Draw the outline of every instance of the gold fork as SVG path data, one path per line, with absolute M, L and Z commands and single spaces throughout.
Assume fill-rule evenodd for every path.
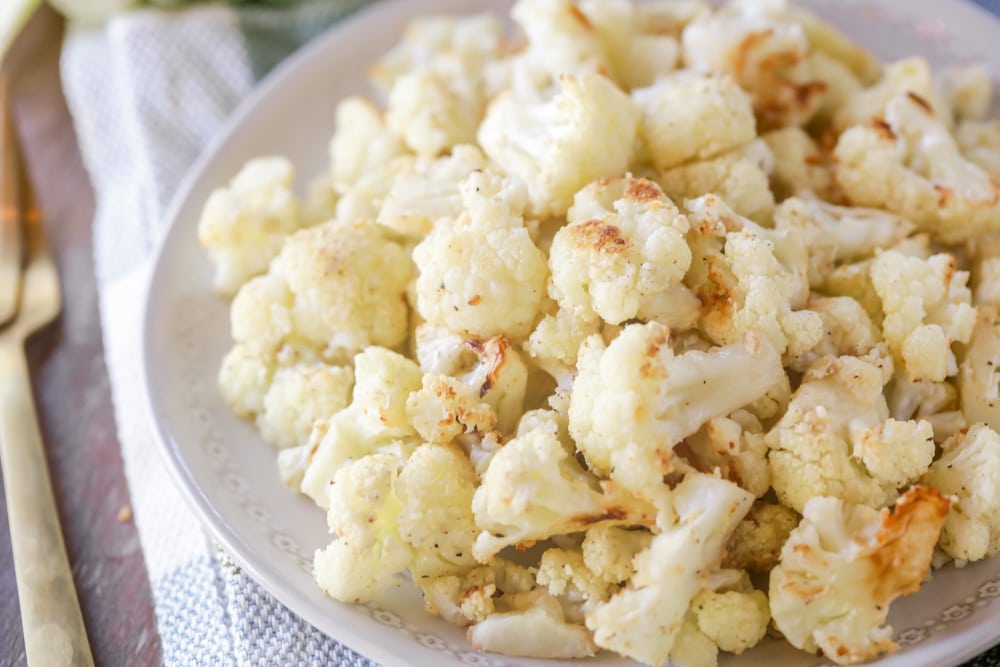
M 16 179 L 20 188 L 0 190 L 8 199 L 0 202 L 4 225 L 20 224 L 25 244 L 22 274 L 21 252 L 0 252 L 0 262 L 14 262 L 13 273 L 21 278 L 15 318 L 0 331 L 0 465 L 3 471 L 7 512 L 27 660 L 30 666 L 66 665 L 93 666 L 93 661 L 60 526 L 34 403 L 24 346 L 28 337 L 57 318 L 61 304 L 58 275 L 17 146 L 11 122 L 5 122 L 0 165 L 3 180 Z M 0 276 L 13 271 L 7 263 L 0 270 Z M 9 113 L 6 99 L 0 99 L 0 108 Z M 20 196 L 9 194 L 19 190 Z

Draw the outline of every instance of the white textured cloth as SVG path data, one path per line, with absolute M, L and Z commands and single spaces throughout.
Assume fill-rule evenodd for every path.
M 172 483 L 152 441 L 153 436 L 141 400 L 140 357 L 141 307 L 153 253 L 163 232 L 163 213 L 181 177 L 263 72 L 305 39 L 362 4 L 362 0 L 323 0 L 285 9 L 204 6 L 180 12 L 143 10 L 117 16 L 102 30 L 70 34 L 63 49 L 62 79 L 84 157 L 97 197 L 94 246 L 104 344 L 124 464 L 138 531 L 148 571 L 165 664 L 172 665 L 368 665 L 372 664 L 294 616 L 234 565 L 225 553 L 210 541 Z

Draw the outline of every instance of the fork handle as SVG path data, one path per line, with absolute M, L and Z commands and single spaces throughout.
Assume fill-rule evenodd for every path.
M 24 349 L 20 341 L 0 345 L 0 462 L 2 466 L 11 541 L 27 660 L 30 667 L 54 665 L 93 666 L 93 661 L 61 530 L 36 413 Z

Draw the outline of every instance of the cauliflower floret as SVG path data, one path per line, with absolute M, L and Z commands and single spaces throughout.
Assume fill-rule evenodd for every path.
M 946 71 L 942 82 L 943 94 L 948 101 L 950 107 L 958 118 L 979 120 L 987 116 L 991 106 L 993 94 L 993 84 L 991 74 L 983 64 L 973 64 L 950 69 Z
M 948 511 L 949 501 L 931 488 L 915 487 L 900 497 L 892 511 L 848 504 L 837 498 L 819 497 L 812 499 L 805 508 L 803 521 L 785 544 L 779 565 L 771 572 L 769 593 L 771 613 L 778 628 L 792 645 L 811 653 L 819 650 L 829 659 L 839 664 L 855 664 L 895 650 L 891 627 L 884 625 L 891 602 L 899 596 L 915 593 L 928 575 L 935 544 Z
M 583 319 L 569 309 L 558 308 L 554 314 L 547 314 L 541 319 L 525 344 L 524 349 L 540 367 L 556 379 L 559 386 L 571 386 L 576 367 L 578 352 L 582 344 L 589 336 L 599 333 L 600 323 L 599 318 Z
M 386 117 L 387 127 L 402 138 L 406 145 L 422 158 L 433 158 L 457 145 L 474 142 L 477 129 L 485 113 L 487 102 L 485 85 L 478 73 L 467 71 L 458 56 L 438 56 L 432 63 L 403 74 L 396 79 L 389 95 Z
M 279 448 L 286 448 L 305 445 L 316 420 L 328 418 L 346 407 L 350 402 L 353 379 L 353 371 L 348 367 L 331 366 L 321 363 L 313 363 L 281 367 L 275 370 L 256 423 L 264 439 Z
M 402 246 L 388 240 L 374 223 L 360 221 L 349 224 L 332 221 L 322 225 L 302 230 L 290 237 L 266 275 L 253 279 L 242 288 L 234 300 L 231 313 L 233 339 L 239 343 L 246 343 L 261 354 L 273 354 L 284 347 L 309 351 L 329 362 L 343 362 L 368 345 L 397 346 L 406 338 L 408 309 L 405 299 L 406 285 L 410 277 L 411 265 Z
M 570 622 L 582 623 L 586 609 L 606 600 L 616 591 L 616 587 L 604 580 L 586 566 L 582 553 L 575 549 L 551 548 L 543 552 L 538 568 L 536 579 L 539 586 L 546 588 L 549 594 L 556 598 L 562 606 L 565 618 Z
M 709 160 L 682 165 L 659 173 L 655 180 L 671 200 L 680 201 L 710 193 L 725 201 L 738 214 L 762 223 L 769 223 L 774 212 L 775 200 L 770 188 L 768 175 L 756 160 L 737 150 Z
M 522 214 L 525 203 L 525 192 L 520 182 L 485 172 L 474 172 L 462 185 L 462 197 L 465 210 L 454 223 L 438 225 L 413 251 L 413 259 L 420 272 L 416 282 L 417 310 L 428 323 L 483 338 L 501 334 L 513 339 L 525 338 L 530 333 L 542 303 L 548 271 L 544 254 L 535 246 L 523 224 Z
M 694 350 L 675 356 L 669 345 L 670 329 L 658 323 L 628 325 L 607 347 L 598 335 L 587 339 L 580 351 L 577 376 L 569 402 L 569 431 L 592 469 L 602 475 L 609 475 L 625 488 L 663 507 L 667 489 L 662 477 L 674 470 L 674 446 L 695 432 L 710 419 L 726 415 L 764 395 L 784 375 L 779 356 L 767 341 L 750 334 L 743 342 L 705 352 Z
M 400 536 L 396 523 L 402 506 L 393 488 L 404 460 L 395 453 L 376 453 L 346 464 L 338 469 L 329 486 L 329 508 L 327 516 L 330 532 L 338 538 L 324 549 L 317 550 L 314 557 L 314 577 L 321 588 L 335 600 L 351 603 L 366 602 L 393 582 L 396 576 L 407 568 L 412 558 L 411 550 Z
M 581 547 L 583 562 L 590 571 L 609 584 L 616 584 L 630 580 L 634 573 L 633 561 L 636 555 L 648 548 L 653 537 L 650 533 L 644 530 L 630 529 L 605 523 L 597 525 L 587 530 Z
M 648 85 L 674 69 L 679 55 L 679 46 L 675 36 L 683 25 L 691 19 L 693 13 L 706 8 L 701 1 L 682 3 L 669 2 L 651 3 L 634 3 L 628 0 L 584 0 L 579 4 L 582 11 L 596 31 L 604 50 L 613 79 L 625 90 Z
M 707 577 L 717 567 L 725 541 L 752 504 L 752 496 L 730 482 L 691 472 L 672 492 L 672 502 L 678 517 L 676 522 L 654 538 L 649 548 L 635 558 L 635 573 L 627 587 L 605 603 L 597 605 L 586 613 L 586 626 L 594 631 L 594 640 L 597 645 L 651 665 L 665 664 L 671 653 L 679 630 L 693 598 L 707 586 Z
M 966 428 L 969 422 L 959 409 L 959 393 L 951 383 L 916 380 L 908 376 L 905 372 L 897 371 L 892 382 L 887 388 L 887 396 L 890 412 L 893 418 L 899 420 L 922 419 L 930 423 L 933 428 L 935 442 L 941 443 L 955 433 Z
M 690 161 L 707 160 L 743 146 L 756 138 L 755 121 L 751 100 L 741 88 L 728 76 L 701 76 L 687 71 L 661 80 L 650 87 L 632 91 L 632 98 L 642 115 L 638 135 L 648 151 L 653 165 L 659 169 L 668 169 Z
M 383 201 L 377 217 L 378 223 L 396 232 L 410 237 L 421 238 L 427 235 L 439 221 L 455 220 L 462 212 L 461 185 L 473 172 L 487 168 L 487 161 L 478 148 L 472 145 L 460 145 L 453 148 L 450 155 L 439 159 L 418 161 L 412 169 L 391 180 L 391 186 Z
M 1000 179 L 1000 121 L 963 120 L 957 127 L 954 135 L 963 156 L 980 167 L 995 179 Z
M 1000 318 L 994 306 L 979 306 L 976 324 L 959 371 L 959 384 L 961 399 L 961 411 L 970 423 L 984 422 L 991 428 L 1000 429 L 1000 370 L 997 366 L 997 351 L 1000 347 Z
M 295 167 L 283 156 L 250 160 L 230 182 L 228 187 L 215 190 L 205 204 L 198 226 L 198 240 L 208 253 L 215 266 L 214 287 L 221 295 L 232 296 L 249 279 L 266 271 L 270 262 L 279 252 L 285 240 L 304 223 L 299 204 L 291 190 Z
M 691 607 L 697 619 L 698 629 L 712 641 L 721 650 L 735 654 L 740 654 L 759 643 L 766 633 L 770 620 L 769 605 L 767 595 L 758 589 L 750 592 L 730 591 L 723 592 L 704 590 L 692 600 Z
M 826 87 L 826 91 L 819 108 L 810 121 L 810 126 L 814 128 L 829 128 L 837 111 L 864 89 L 864 85 L 850 68 L 842 62 L 824 53 L 815 51 L 810 54 L 807 62 L 813 78 L 822 82 Z
M 577 191 L 596 178 L 621 175 L 629 163 L 638 125 L 638 112 L 627 95 L 605 77 L 595 74 L 577 77 L 563 76 L 560 80 L 560 92 L 551 100 L 544 102 L 529 102 L 506 93 L 493 101 L 479 130 L 478 139 L 485 153 L 505 172 L 519 177 L 526 182 L 530 196 L 529 215 L 540 218 L 565 215 Z
M 461 335 L 446 328 L 421 323 L 416 326 L 412 339 L 414 350 L 412 357 L 417 360 L 423 372 L 457 376 L 468 371 L 476 364 L 476 355 L 474 349 Z
M 781 550 L 791 533 L 799 523 L 800 517 L 796 512 L 780 504 L 757 501 L 753 505 L 746 516 L 736 527 L 727 545 L 721 567 L 757 573 L 768 573 L 778 564 Z
M 755 416 L 741 409 L 728 417 L 719 417 L 709 420 L 699 431 L 685 439 L 684 443 L 678 450 L 686 461 L 702 472 L 710 474 L 717 472 L 723 478 L 733 482 L 757 497 L 763 496 L 770 488 L 770 475 L 767 459 L 768 448 L 764 440 L 763 428 Z
M 345 194 L 364 177 L 397 157 L 405 154 L 405 148 L 400 138 L 387 128 L 382 112 L 364 97 L 352 96 L 339 103 L 336 110 L 336 130 L 329 147 L 330 159 L 330 179 L 338 194 Z
M 894 98 L 902 94 L 916 95 L 930 106 L 932 113 L 936 116 L 947 126 L 951 126 L 951 111 L 945 99 L 939 93 L 934 81 L 929 63 L 922 57 L 912 57 L 889 64 L 884 69 L 880 81 L 869 88 L 864 89 L 847 99 L 834 115 L 833 128 L 838 134 L 854 126 L 867 126 L 876 120 L 885 116 L 889 102 Z
M 555 234 L 548 261 L 552 273 L 549 292 L 562 309 L 569 310 L 581 322 L 593 321 L 597 315 L 607 322 L 616 325 L 631 319 L 656 320 L 681 329 L 690 327 L 697 318 L 699 304 L 697 299 L 681 282 L 690 265 L 691 254 L 684 236 L 689 227 L 687 220 L 655 184 L 644 179 L 628 178 L 596 181 L 579 192 L 568 216 L 569 223 Z
M 1000 458 L 1000 436 L 985 424 L 976 424 L 966 432 L 955 434 L 942 445 L 942 455 L 932 466 L 921 482 L 955 498 L 954 506 L 945 519 L 939 546 L 950 556 L 964 562 L 976 561 L 1000 553 Z
M 818 297 L 811 300 L 808 307 L 810 311 L 818 313 L 822 319 L 824 335 L 817 345 L 804 354 L 791 359 L 786 365 L 799 372 L 804 372 L 822 357 L 829 356 L 837 357 L 846 355 L 860 357 L 867 355 L 881 342 L 881 333 L 862 306 L 851 297 Z
M 881 304 L 881 300 L 872 283 L 870 275 L 872 260 L 864 260 L 859 262 L 844 264 L 837 267 L 826 276 L 820 289 L 824 293 L 833 296 L 848 297 L 858 303 L 868 315 L 872 322 L 880 329 L 884 318 Z
M 482 401 L 469 386 L 457 379 L 444 375 L 429 373 L 423 376 L 422 389 L 411 394 L 406 403 L 408 417 L 416 430 L 425 441 L 438 444 L 446 444 L 466 432 L 490 432 L 496 423 L 496 417 L 490 405 Z
M 596 653 L 597 648 L 591 639 L 590 634 L 583 626 L 566 622 L 561 606 L 555 598 L 541 591 L 533 591 L 521 597 L 515 610 L 493 614 L 470 628 L 467 633 L 468 642 L 477 650 L 517 656 L 558 659 L 567 659 L 591 657 Z
M 504 608 L 504 599 L 523 597 L 517 594 L 527 593 L 535 587 L 534 576 L 530 570 L 511 561 L 496 556 L 486 565 L 478 567 L 460 575 L 448 575 L 441 577 L 419 577 L 415 581 L 424 595 L 425 609 L 430 613 L 441 617 L 450 623 L 464 627 L 481 621 L 496 611 L 498 600 Z
M 473 549 L 477 560 L 484 561 L 509 545 L 528 545 L 548 537 L 580 531 L 590 526 L 604 521 L 628 525 L 652 525 L 656 514 L 651 506 L 618 489 L 613 482 L 598 483 L 597 479 L 584 470 L 549 427 L 539 426 L 508 441 L 493 457 L 472 502 L 477 524 L 482 530 Z
M 774 222 L 776 230 L 797 229 L 805 241 L 809 256 L 809 283 L 812 288 L 821 288 L 837 264 L 865 259 L 874 254 L 876 250 L 893 246 L 907 237 L 914 231 L 914 225 L 908 220 L 887 212 L 875 209 L 838 206 L 813 198 L 792 197 L 784 201 L 775 211 Z
M 395 491 L 402 506 L 397 519 L 399 536 L 414 549 L 414 559 L 410 567 L 414 579 L 427 576 L 434 577 L 458 573 L 474 566 L 473 545 L 478 532 L 471 507 L 478 478 L 471 462 L 462 450 L 452 445 L 425 444 L 416 448 L 401 471 L 395 485 Z
M 398 78 L 410 72 L 431 64 L 444 55 L 459 60 L 468 72 L 477 72 L 483 69 L 488 62 L 500 56 L 503 45 L 503 29 L 497 16 L 491 13 L 484 13 L 466 16 L 442 16 L 420 17 L 408 23 L 398 44 L 381 58 L 368 72 L 384 93 L 389 92 Z
M 795 229 L 768 230 L 738 216 L 716 196 L 707 195 L 685 203 L 693 229 L 692 247 L 695 257 L 687 280 L 703 303 L 700 326 L 715 342 L 732 344 L 751 330 L 765 335 L 778 352 L 796 356 L 814 347 L 823 336 L 822 321 L 818 314 L 797 308 L 805 306 L 809 291 L 807 278 L 808 264 L 804 241 Z
M 803 26 L 782 16 L 786 3 L 733 2 L 711 15 L 704 15 L 687 26 L 682 35 L 683 56 L 686 64 L 697 70 L 729 73 L 751 95 L 761 129 L 767 130 L 788 125 L 803 125 L 818 110 L 826 90 L 826 85 L 814 77 L 808 62 L 810 46 Z
M 897 422 L 891 419 L 882 389 L 888 379 L 875 363 L 852 357 L 824 358 L 807 371 L 785 414 L 765 437 L 772 450 L 769 457 L 773 489 L 781 503 L 801 512 L 810 498 L 817 496 L 833 496 L 853 503 L 879 507 L 893 500 L 897 490 L 926 471 L 935 453 L 930 425 L 926 423 Z M 869 469 L 866 458 L 874 464 Z
M 238 343 L 224 356 L 218 375 L 218 386 L 223 399 L 230 409 L 240 417 L 249 417 L 262 411 L 264 407 L 264 400 L 271 382 L 275 365 L 272 359 L 244 343 Z
M 924 260 L 918 257 L 908 257 L 897 251 L 891 250 L 880 253 L 874 260 L 871 269 L 871 281 L 881 300 L 885 318 L 882 325 L 884 337 L 895 360 L 912 378 L 939 381 L 957 373 L 957 363 L 950 346 L 955 342 L 964 343 L 970 341 L 977 313 L 971 305 L 971 292 L 966 286 L 969 273 L 955 270 L 956 260 L 952 255 L 941 253 Z
M 977 239 L 970 249 L 973 253 L 973 260 L 972 271 L 974 291 L 973 302 L 978 306 L 990 306 L 996 309 L 1000 309 L 1000 235 L 989 235 Z
M 947 126 L 937 118 L 925 100 L 910 92 L 893 98 L 887 103 L 884 121 L 876 120 L 873 124 L 853 127 L 840 136 L 835 152 L 837 181 L 850 201 L 857 205 L 881 207 L 908 218 L 943 242 L 956 243 L 1000 228 L 1000 187 L 985 170 L 963 157 Z
M 775 168 L 771 176 L 771 184 L 778 199 L 784 199 L 800 193 L 811 193 L 826 200 L 832 197 L 832 174 L 826 160 L 815 141 L 799 127 L 788 127 L 763 134 L 761 138 L 765 141 L 773 156 Z M 775 223 L 780 209 L 775 214 Z
M 371 347 L 354 358 L 355 380 L 351 405 L 326 420 L 316 421 L 308 442 L 313 453 L 304 473 L 301 490 L 323 508 L 327 506 L 327 493 L 330 481 L 344 462 L 369 454 L 384 446 L 390 446 L 398 441 L 414 441 L 417 435 L 410 423 L 406 410 L 406 403 L 410 394 L 420 389 L 422 374 L 415 363 L 396 353 L 382 348 Z

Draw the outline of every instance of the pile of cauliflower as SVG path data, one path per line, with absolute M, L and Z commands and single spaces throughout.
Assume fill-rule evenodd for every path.
M 232 349 L 222 362 L 218 384 L 227 403 L 276 447 L 282 480 L 326 510 L 332 542 L 314 555 L 315 580 L 334 600 L 363 604 L 408 577 L 422 593 L 428 612 L 467 629 L 478 650 L 548 658 L 581 658 L 606 649 L 650 665 L 715 666 L 719 652 L 740 654 L 770 635 L 841 664 L 858 663 L 897 649 L 886 621 L 892 600 L 918 590 L 935 561 L 963 565 L 1000 552 L 1000 146 L 1000 124 L 984 120 L 993 95 L 989 75 L 978 66 L 934 74 L 920 57 L 884 65 L 818 18 L 782 0 L 735 0 L 716 10 L 704 0 L 520 0 L 512 10 L 516 38 L 492 15 L 420 19 L 371 71 L 385 107 L 358 96 L 339 103 L 327 172 L 299 198 L 292 163 L 278 156 L 254 160 L 207 201 L 198 234 L 216 269 L 216 288 L 231 300 Z

